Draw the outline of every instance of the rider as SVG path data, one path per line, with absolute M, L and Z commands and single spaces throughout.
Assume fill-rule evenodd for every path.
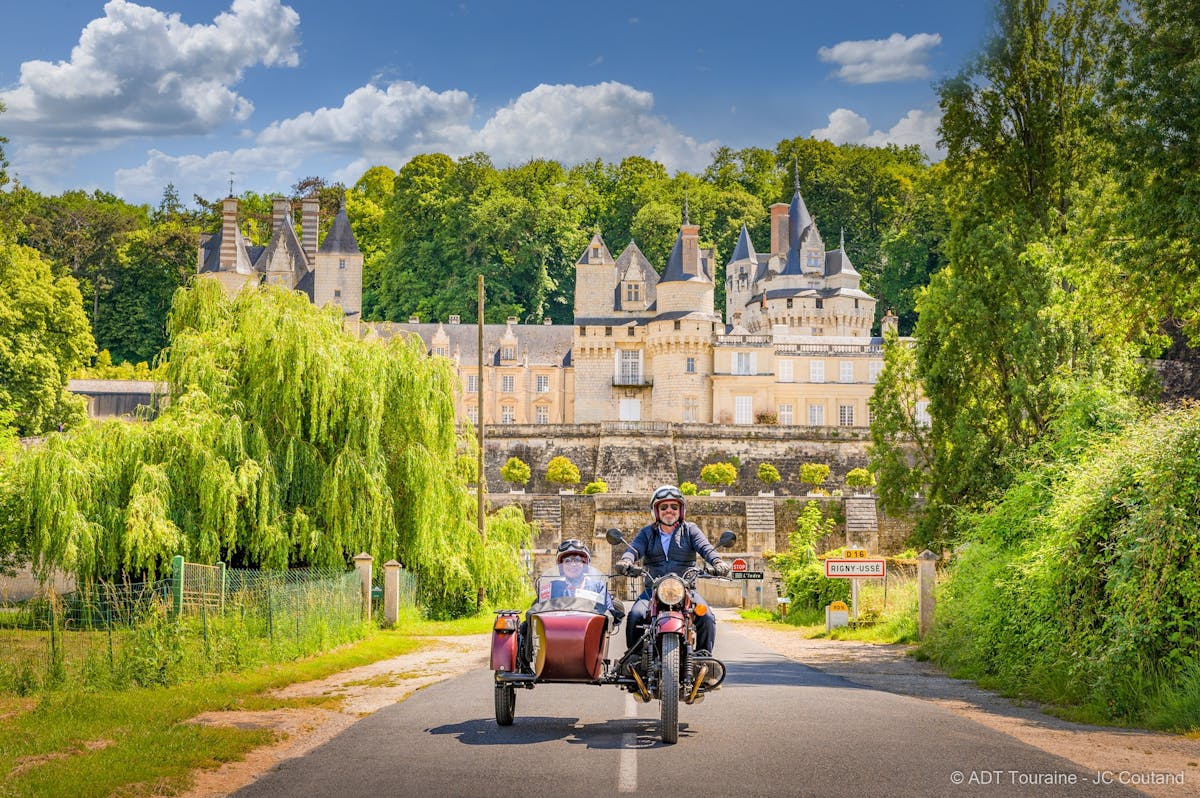
M 550 598 L 574 597 L 579 590 L 605 596 L 605 610 L 612 610 L 612 600 L 608 593 L 605 580 L 594 573 L 589 579 L 590 554 L 585 545 L 578 539 L 569 539 L 559 545 L 556 559 L 560 573 L 564 576 L 564 580 L 556 580 L 551 583 Z
M 684 520 L 685 502 L 679 489 L 672 485 L 663 485 L 653 493 L 650 505 L 654 521 L 640 530 L 616 563 L 616 573 L 627 574 L 638 560 L 644 558 L 645 568 L 653 579 L 669 573 L 682 574 L 695 563 L 698 554 L 722 577 L 729 573 L 729 567 L 718 555 L 715 548 L 696 524 Z M 629 612 L 629 623 L 626 629 L 627 647 L 633 648 L 648 618 L 651 587 L 647 586 Z M 696 613 L 697 635 L 697 653 L 706 652 L 711 655 L 715 638 L 715 620 L 710 612 Z M 697 606 L 707 606 L 703 598 L 693 589 L 691 598 Z

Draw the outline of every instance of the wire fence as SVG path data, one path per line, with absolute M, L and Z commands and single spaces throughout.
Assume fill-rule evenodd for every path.
M 104 689 L 175 684 L 208 675 L 293 659 L 364 637 L 371 625 L 363 619 L 360 580 L 354 571 L 303 569 L 283 571 L 260 571 L 185 564 L 177 557 L 172 579 L 136 584 L 105 583 L 63 594 L 48 594 L 14 605 L 0 605 L 0 693 L 29 694 L 55 689 Z M 401 603 L 415 602 L 415 577 L 401 573 Z

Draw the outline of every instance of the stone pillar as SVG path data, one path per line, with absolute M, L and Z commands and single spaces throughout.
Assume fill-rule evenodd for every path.
M 940 557 L 927 549 L 918 556 L 919 564 L 918 576 L 919 586 L 918 609 L 918 628 L 919 636 L 922 640 L 933 630 L 936 602 L 934 592 L 936 580 L 936 563 Z
M 318 199 L 313 197 L 303 199 L 301 204 L 302 216 L 301 226 L 302 248 L 310 266 L 314 264 L 317 251 L 317 242 L 319 230 L 319 215 L 320 203 Z
M 362 616 L 364 620 L 371 620 L 371 607 L 372 569 L 373 557 L 369 554 L 364 552 L 355 556 L 353 560 L 355 569 L 359 575 L 362 601 Z
M 395 560 L 389 560 L 385 565 L 384 594 L 384 602 L 385 624 L 391 628 L 398 623 L 399 598 L 399 587 L 401 564 Z
M 222 236 L 219 254 L 219 268 L 223 271 L 236 269 L 237 263 L 237 249 L 236 242 L 237 232 L 238 200 L 231 196 L 222 201 Z

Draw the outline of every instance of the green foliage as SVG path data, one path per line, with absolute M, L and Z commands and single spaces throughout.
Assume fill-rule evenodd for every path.
M 528 483 L 531 477 L 531 469 L 524 461 L 514 456 L 509 458 L 501 468 L 501 477 L 506 481 L 515 485 L 524 485 Z
M 777 468 L 773 464 L 766 462 L 762 462 L 758 467 L 756 475 L 757 479 L 769 487 L 772 485 L 781 481 L 781 476 Z
M 16 460 L 0 498 L 2 528 L 27 541 L 39 573 L 63 567 L 83 583 L 124 573 L 159 573 L 172 555 L 182 553 L 191 561 L 282 568 L 296 564 L 344 568 L 351 556 L 365 550 L 381 562 L 397 558 L 419 577 L 422 602 L 438 613 L 473 612 L 480 587 L 503 597 L 519 589 L 518 549 L 531 533 L 526 525 L 500 518 L 484 546 L 475 529 L 475 505 L 459 476 L 452 400 L 455 381 L 447 360 L 428 357 L 415 341 L 359 342 L 342 332 L 340 313 L 317 309 L 303 295 L 264 288 L 226 300 L 217 281 L 203 279 L 177 294 L 170 322 L 171 344 L 167 375 L 172 402 L 151 424 L 87 424 L 69 438 L 54 437 Z
M 0 413 L 9 412 L 10 421 L 21 435 L 34 435 L 54 429 L 58 424 L 73 425 L 83 416 L 83 399 L 68 394 L 65 389 L 69 378 L 96 349 L 82 308 L 76 280 L 66 276 L 55 278 L 47 261 L 31 248 L 12 244 L 0 236 Z
M 708 484 L 727 486 L 734 484 L 738 479 L 737 467 L 728 462 L 717 462 L 704 465 L 701 470 L 700 479 Z
M 578 468 L 569 458 L 560 455 L 552 458 L 547 467 L 546 479 L 549 483 L 559 485 L 574 485 L 580 482 L 581 476 Z
M 143 381 L 158 381 L 165 380 L 165 364 L 152 369 L 146 361 L 142 361 L 135 364 L 127 361 L 114 365 L 111 355 L 108 350 L 102 349 L 95 357 L 93 364 L 77 370 L 73 376 L 78 379 L 134 380 Z
M 856 468 L 850 470 L 846 475 L 846 484 L 851 487 L 860 488 L 871 487 L 875 485 L 876 481 L 874 476 L 869 470 L 862 468 Z
M 871 445 L 868 451 L 871 469 L 878 474 L 880 483 L 879 497 L 884 510 L 897 513 L 910 509 L 915 494 L 927 490 L 932 460 L 930 434 L 927 424 L 922 422 L 918 409 L 923 397 L 916 354 L 913 348 L 899 341 L 895 334 L 889 332 L 884 339 L 884 366 L 869 402 L 871 414 Z
M 799 472 L 799 478 L 802 484 L 810 485 L 814 489 L 819 489 L 826 481 L 830 474 L 830 466 L 826 464 L 818 464 L 806 463 L 801 465 Z
M 591 495 L 608 493 L 608 484 L 602 480 L 597 480 L 587 484 L 583 491 L 583 495 Z
M 1150 723 L 1159 712 L 1175 729 L 1200 729 L 1200 715 L 1179 710 L 1194 705 L 1195 673 L 1200 657 L 1200 553 L 1195 507 L 1200 506 L 1200 407 L 1163 410 L 1141 420 L 1125 401 L 1094 391 L 1075 398 L 1071 420 L 1060 425 L 1044 449 L 1046 458 L 1025 468 L 993 509 L 965 520 L 971 539 L 955 561 L 951 580 L 939 600 L 937 625 L 927 650 L 954 673 L 980 679 L 1047 702 L 1081 705 L 1093 717 L 1126 723 Z
M 833 580 L 825 577 L 822 563 L 816 558 L 815 545 L 821 538 L 833 532 L 836 523 L 830 518 L 825 518 L 817 502 L 808 500 L 797 519 L 795 530 L 790 534 L 787 552 L 775 554 L 770 563 L 780 573 L 784 586 L 783 593 L 791 599 L 795 608 L 820 608 L 834 600 L 842 600 L 849 595 L 843 580 Z
M 692 495 L 697 495 L 697 486 L 694 482 L 685 481 L 680 484 L 680 489 L 681 495 L 687 496 Z

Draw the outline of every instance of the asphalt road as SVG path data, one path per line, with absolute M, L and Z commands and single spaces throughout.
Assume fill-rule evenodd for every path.
M 307 756 L 284 763 L 235 795 L 245 798 L 268 796 L 356 798 L 459 796 L 563 796 L 567 798 L 635 794 L 705 796 L 953 796 L 1137 796 L 1141 794 L 1118 784 L 1095 783 L 1098 775 L 926 702 L 867 688 L 802 665 L 768 651 L 723 625 L 719 628 L 717 652 L 730 668 L 724 687 L 698 705 L 680 707 L 680 737 L 677 745 L 665 746 L 657 739 L 658 703 L 641 704 L 613 686 L 547 685 L 517 692 L 516 723 L 503 729 L 494 722 L 491 672 L 482 669 L 424 689 L 403 702 L 369 716 Z

